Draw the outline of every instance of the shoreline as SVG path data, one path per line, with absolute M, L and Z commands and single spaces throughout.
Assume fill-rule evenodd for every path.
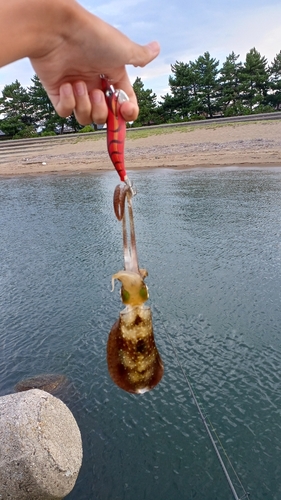
M 281 161 L 277 163 L 242 163 L 216 164 L 204 165 L 200 164 L 196 165 L 164 166 L 143 167 L 127 168 L 128 174 L 130 178 L 133 171 L 145 171 L 161 169 L 166 170 L 183 171 L 202 170 L 210 170 L 214 169 L 219 170 L 236 170 L 243 169 L 248 170 L 261 169 L 265 170 L 276 169 L 281 169 Z M 14 173 L 0 173 L 0 180 L 20 178 L 23 177 L 32 177 L 57 176 L 59 177 L 80 175 L 82 176 L 99 174 L 103 172 L 116 171 L 113 168 L 109 169 L 90 169 L 92 168 L 84 169 L 79 168 L 71 170 L 69 169 L 45 170 L 40 171 L 39 169 L 35 171 Z
M 141 133 L 133 139 L 128 133 L 125 148 L 125 157 L 127 171 L 160 168 L 183 169 L 226 167 L 274 167 L 281 166 L 281 121 L 264 121 L 262 122 L 246 122 L 231 124 L 230 123 L 217 126 L 207 125 L 195 127 L 188 126 L 180 130 L 148 134 L 143 138 Z M 0 178 L 28 175 L 90 173 L 114 170 L 107 152 L 105 134 L 99 138 L 93 137 L 69 139 L 58 142 L 52 141 L 42 144 L 21 147 L 16 144 L 5 151 L 0 145 Z

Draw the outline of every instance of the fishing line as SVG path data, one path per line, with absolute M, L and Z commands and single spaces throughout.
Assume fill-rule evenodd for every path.
M 187 375 L 178 356 L 176 348 L 173 342 L 171 337 L 166 328 L 164 329 L 165 333 L 174 353 L 178 366 L 180 369 L 186 382 L 190 392 L 193 400 L 197 408 L 202 421 L 217 457 L 227 481 L 230 488 L 233 496 L 235 500 L 240 500 L 249 499 L 249 493 L 245 489 L 234 468 L 209 418 L 204 415 L 199 404 L 198 399 L 195 393 Z M 229 464 L 243 492 L 242 497 L 239 497 L 227 470 L 223 460 L 216 443 L 213 437 L 212 432 L 215 436 L 220 445 Z M 209 423 L 207 423 L 207 418 Z M 211 433 L 210 427 L 212 431 Z

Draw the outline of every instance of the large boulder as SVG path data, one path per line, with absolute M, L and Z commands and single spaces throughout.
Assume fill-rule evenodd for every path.
M 0 455 L 1 459 L 0 468 L 0 500 L 49 500 L 62 499 L 73 489 L 82 463 L 82 443 L 79 428 L 71 412 L 64 403 L 50 394 L 38 389 L 33 389 L 27 391 L 0 397 Z

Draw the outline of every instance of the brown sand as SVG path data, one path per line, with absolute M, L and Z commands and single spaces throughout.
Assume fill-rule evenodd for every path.
M 136 168 L 155 168 L 160 167 L 181 168 L 225 166 L 248 166 L 252 165 L 261 166 L 281 166 L 281 120 L 229 124 L 190 126 L 180 130 L 176 128 L 170 129 L 163 129 L 164 133 L 143 138 L 132 139 L 128 133 L 126 143 L 126 165 L 128 170 Z M 8 176 L 22 174 L 88 172 L 113 169 L 107 153 L 105 135 L 101 135 L 98 140 L 91 137 L 83 137 L 79 138 L 72 138 L 47 142 L 39 147 L 32 146 L 27 150 L 12 150 L 8 155 L 1 158 L 1 142 L 0 146 L 0 175 Z

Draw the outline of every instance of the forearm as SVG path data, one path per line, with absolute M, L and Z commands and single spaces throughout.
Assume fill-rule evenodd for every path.
M 68 17 L 72 15 L 71 11 L 78 7 L 75 1 L 71 0 L 0 0 L 0 67 L 15 61 L 24 57 L 39 57 L 43 56 L 45 52 L 50 51 L 51 47 L 59 43 L 60 32 Z

